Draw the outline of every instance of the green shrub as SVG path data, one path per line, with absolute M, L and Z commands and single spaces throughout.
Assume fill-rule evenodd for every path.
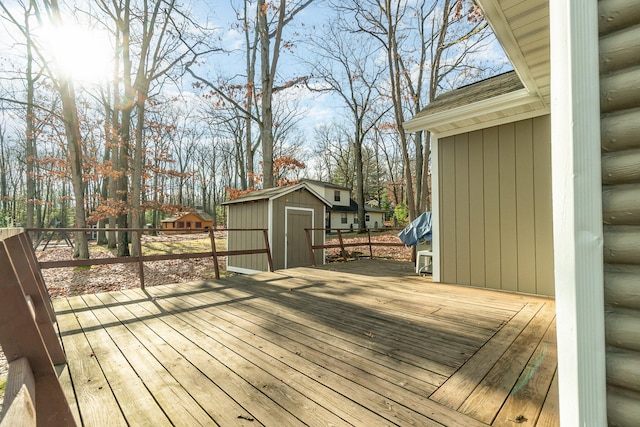
M 396 222 L 398 226 L 404 226 L 408 224 L 409 213 L 406 204 L 402 203 L 401 203 L 397 205 L 396 206 L 394 212 L 394 218 L 395 218 L 394 222 Z

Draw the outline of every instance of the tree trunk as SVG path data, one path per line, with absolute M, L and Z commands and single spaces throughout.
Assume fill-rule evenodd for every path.
M 8 198 L 9 200 L 7 177 L 7 166 L 6 151 L 4 143 L 4 135 L 5 129 L 0 126 L 0 196 L 2 208 L 2 218 L 6 220 L 8 216 L 9 212 L 9 205 Z M 3 225 L 6 226 L 7 224 Z
M 70 78 L 64 75 L 60 75 L 58 79 L 58 88 L 61 98 L 67 143 L 68 156 L 71 167 L 71 179 L 75 204 L 74 214 L 75 220 L 75 226 L 81 228 L 86 228 L 86 220 L 84 206 L 84 190 L 82 160 L 81 139 L 74 86 Z M 75 241 L 74 256 L 84 260 L 89 258 L 88 244 L 85 232 L 77 232 Z M 52 15 L 55 25 L 60 27 L 63 26 L 58 5 L 57 0 L 51 0 L 51 6 Z
M 34 80 L 32 72 L 33 59 L 32 50 L 32 43 L 30 35 L 26 36 L 27 57 L 26 76 L 27 92 L 26 123 L 26 188 L 27 192 L 26 197 L 26 228 L 34 228 L 34 206 L 36 189 L 34 169 L 35 158 L 36 156 L 35 150 L 34 115 Z M 30 34 L 28 17 L 25 17 L 25 24 L 26 34 Z
M 122 40 L 123 80 L 125 95 L 124 104 L 127 106 L 121 110 L 120 137 L 119 145 L 118 166 L 119 177 L 118 182 L 118 199 L 120 202 L 120 211 L 117 216 L 117 228 L 128 228 L 128 215 L 127 211 L 129 191 L 128 179 L 129 171 L 129 155 L 131 124 L 132 106 L 129 101 L 132 102 L 135 95 L 135 90 L 131 84 L 131 71 L 132 67 L 130 55 L 130 2 L 127 0 L 124 10 L 124 17 L 121 28 Z M 118 256 L 130 256 L 128 234 L 125 230 L 117 232 L 117 252 Z
M 272 105 L 273 77 L 271 73 L 276 71 L 271 69 L 270 58 L 270 39 L 267 21 L 267 9 L 265 5 L 265 0 L 257 0 L 258 30 L 260 37 L 262 98 L 261 96 L 261 124 L 260 129 L 262 145 L 263 175 L 263 186 L 265 189 L 274 187 L 273 164 L 273 116 Z
M 354 145 L 356 177 L 356 201 L 358 205 L 357 215 L 358 219 L 358 232 L 361 233 L 366 230 L 364 199 L 364 180 L 362 152 L 362 145 L 361 136 L 359 133 L 360 125 L 357 125 L 356 138 Z
M 59 87 L 63 108 L 63 114 L 65 125 L 69 160 L 71 165 L 71 179 L 75 204 L 75 227 L 86 228 L 86 220 L 84 206 L 84 185 L 82 175 L 82 155 L 80 143 L 81 139 L 79 128 L 75 98 L 75 93 L 73 87 L 72 82 L 62 78 L 59 83 Z M 77 232 L 75 241 L 74 256 L 83 259 L 89 259 L 88 243 L 84 232 Z
M 142 180 L 143 152 L 144 124 L 146 91 L 146 86 L 142 88 L 138 88 L 137 111 L 137 119 L 134 154 L 134 171 L 132 181 L 132 199 L 131 204 L 132 226 L 135 228 L 141 228 L 143 225 L 143 214 L 141 204 Z M 138 250 L 137 245 L 132 245 L 132 256 L 138 256 Z
M 255 90 L 255 70 L 259 32 L 255 31 L 254 39 L 252 44 L 249 37 L 248 8 L 248 2 L 245 0 L 244 5 L 244 15 L 246 54 L 247 88 L 246 100 L 247 104 L 246 109 L 249 114 L 245 114 L 245 144 L 246 166 L 246 176 L 244 180 L 242 189 L 246 191 L 247 187 L 254 188 L 255 179 L 254 181 L 255 174 L 254 165 L 255 161 L 254 156 L 252 124 L 253 124 L 251 115 L 253 111 Z

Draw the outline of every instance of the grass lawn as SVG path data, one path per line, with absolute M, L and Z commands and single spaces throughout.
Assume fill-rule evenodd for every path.
M 150 241 L 143 243 L 143 255 L 174 254 L 185 253 L 206 252 L 211 251 L 211 244 L 210 240 L 207 236 L 206 238 L 185 240 L 163 241 Z M 215 241 L 217 250 L 222 251 L 226 250 L 226 239 L 217 238 Z

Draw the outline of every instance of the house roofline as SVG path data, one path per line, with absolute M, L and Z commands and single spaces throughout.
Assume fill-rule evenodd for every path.
M 323 202 L 327 206 L 331 207 L 334 206 L 321 195 L 317 193 L 314 189 L 310 187 L 310 185 L 303 182 L 300 183 L 295 185 L 291 187 L 288 191 L 284 191 L 276 195 L 269 197 L 269 200 L 274 200 L 295 191 L 299 189 L 305 188 Z
M 549 112 L 549 108 L 545 105 L 540 97 L 530 94 L 525 88 L 505 94 L 500 95 L 480 101 L 428 115 L 418 116 L 405 122 L 404 125 L 406 130 L 412 132 L 423 130 L 432 130 L 440 126 L 454 123 L 460 120 L 466 120 L 483 115 L 503 111 L 507 111 L 514 108 L 528 105 L 532 106 L 534 111 L 539 112 L 541 115 Z
M 270 194 L 250 193 L 240 197 L 223 202 L 222 205 L 225 206 L 241 203 L 248 202 L 262 201 L 266 200 L 270 201 L 274 200 L 298 190 L 304 188 L 316 197 L 327 206 L 331 207 L 334 206 L 321 195 L 311 188 L 309 184 L 302 182 L 300 183 L 286 187 L 278 187 L 279 191 L 275 194 L 269 195 Z M 261 192 L 266 190 L 257 190 Z

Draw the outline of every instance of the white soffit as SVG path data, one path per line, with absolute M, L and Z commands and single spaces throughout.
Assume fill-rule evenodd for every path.
M 525 88 L 512 92 L 447 110 L 413 118 L 405 123 L 405 130 L 412 132 L 427 130 L 441 137 L 466 132 L 532 117 L 549 114 L 549 107 L 537 96 L 531 95 Z M 495 113 L 501 113 L 499 118 L 495 117 Z M 476 124 L 468 124 L 471 120 Z
M 518 75 L 526 88 L 530 93 L 538 96 L 548 104 L 550 100 L 550 81 L 548 0 L 477 0 L 478 4 Z

